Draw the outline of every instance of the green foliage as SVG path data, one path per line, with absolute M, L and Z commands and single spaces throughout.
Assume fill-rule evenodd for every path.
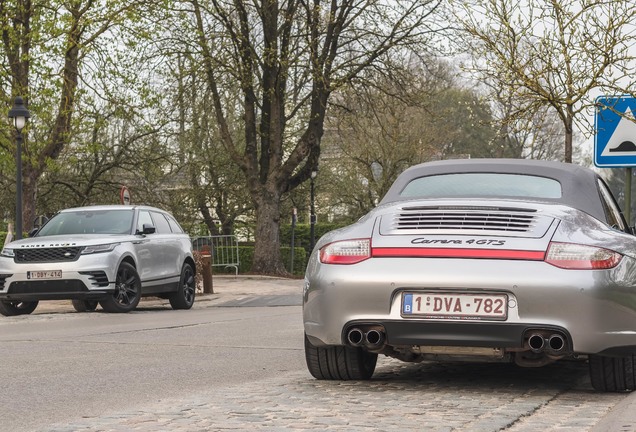
M 304 275 L 309 255 L 304 248 L 298 247 L 294 247 L 294 262 L 293 275 L 298 276 Z M 281 257 L 286 270 L 291 273 L 290 267 L 291 265 L 291 247 L 281 247 Z
M 6 237 L 7 238 L 8 233 L 5 231 L 0 231 L 0 240 L 2 245 L 4 245 Z
M 308 256 L 311 252 L 310 249 L 310 224 L 296 224 L 294 232 L 294 244 L 296 248 L 303 248 L 306 252 Z M 314 228 L 315 242 L 319 240 L 321 236 L 331 231 L 347 225 L 348 224 L 326 223 L 317 223 Z M 281 245 L 291 246 L 291 224 L 281 225 L 280 232 Z
M 322 204 L 327 202 L 335 214 L 345 214 L 354 220 L 369 212 L 382 198 L 399 175 L 410 166 L 432 160 L 455 158 L 504 156 L 492 144 L 496 135 L 489 101 L 484 100 L 477 91 L 467 88 L 457 81 L 453 67 L 445 62 L 432 58 L 427 60 L 425 66 L 409 61 L 394 67 L 399 73 L 399 80 L 369 74 L 364 84 L 352 89 L 338 91 L 338 105 L 333 106 L 328 116 L 322 154 L 321 171 L 317 178 Z
M 440 132 L 435 139 L 431 141 L 431 145 L 438 150 L 443 159 L 456 157 L 465 158 L 513 157 L 518 155 L 497 154 L 498 149 L 493 146 L 495 131 L 492 114 L 489 105 L 490 101 L 484 99 L 475 91 L 452 87 L 434 96 L 431 101 L 431 111 L 436 114 L 430 116 L 431 120 L 429 130 Z M 422 114 L 421 121 L 425 121 L 426 116 Z

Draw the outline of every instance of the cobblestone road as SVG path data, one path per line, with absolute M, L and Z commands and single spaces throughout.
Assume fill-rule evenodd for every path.
M 243 431 L 372 431 L 481 432 L 590 431 L 604 415 L 626 398 L 626 394 L 606 394 L 594 392 L 589 382 L 586 364 L 562 361 L 543 368 L 524 369 L 508 364 L 409 364 L 381 357 L 372 381 L 364 382 L 332 382 L 315 380 L 306 372 L 288 372 L 276 378 L 258 382 L 216 388 L 180 399 L 158 394 L 155 400 L 131 401 L 132 410 L 124 412 L 105 412 L 102 416 L 85 418 L 71 424 L 54 424 L 41 431 L 72 432 Z M 201 300 L 196 307 L 208 307 L 212 305 L 249 306 L 259 297 L 258 305 L 271 298 L 279 302 L 283 297 L 287 305 L 289 296 L 298 296 L 301 282 L 245 278 L 219 278 L 216 282 L 217 293 Z M 636 432 L 636 421 L 629 424 L 622 423 L 610 432 Z
M 613 407 L 624 398 L 624 394 L 600 394 L 592 391 L 587 378 L 587 366 L 581 363 L 561 363 L 538 369 L 521 369 L 511 365 L 475 364 L 407 364 L 383 358 L 371 382 L 338 382 L 318 381 L 303 373 L 291 373 L 270 380 L 218 389 L 184 399 L 158 399 L 129 412 L 109 413 L 99 418 L 86 418 L 77 423 L 51 426 L 47 431 L 65 432 L 76 431 L 232 431 L 247 430 L 270 431 L 396 431 L 411 430 L 441 432 L 446 431 L 504 431 L 509 432 L 544 431 L 588 431 Z

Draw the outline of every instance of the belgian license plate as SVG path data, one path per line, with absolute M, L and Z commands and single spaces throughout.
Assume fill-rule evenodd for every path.
M 507 294 L 464 294 L 424 292 L 420 293 L 403 293 L 402 306 L 402 316 L 418 316 L 442 319 L 470 320 L 483 319 L 505 320 L 507 316 Z
M 46 271 L 27 271 L 27 279 L 62 279 L 62 270 L 48 270 Z

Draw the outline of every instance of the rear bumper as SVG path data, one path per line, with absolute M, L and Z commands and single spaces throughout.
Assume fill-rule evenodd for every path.
M 625 256 L 618 267 L 610 270 L 588 271 L 563 270 L 542 262 L 492 260 L 446 259 L 370 259 L 356 265 L 346 266 L 309 264 L 305 284 L 303 310 L 305 332 L 316 345 L 343 345 L 347 343 L 346 333 L 353 323 L 381 324 L 386 330 L 387 345 L 394 346 L 416 345 L 509 348 L 521 348 L 528 331 L 535 329 L 554 329 L 566 336 L 569 351 L 576 354 L 619 353 L 635 351 L 636 343 L 636 260 Z M 510 300 L 506 321 L 425 319 L 401 314 L 402 293 L 420 291 L 458 292 L 506 294 Z
M 394 346 L 422 345 L 431 346 L 463 346 L 505 348 L 522 348 L 523 344 L 529 333 L 539 329 L 551 330 L 568 334 L 564 329 L 556 327 L 548 327 L 537 324 L 518 324 L 484 323 L 477 326 L 470 324 L 458 322 L 420 322 L 398 321 L 386 321 L 381 323 L 386 332 L 387 343 Z M 348 323 L 347 328 L 355 327 L 358 323 Z

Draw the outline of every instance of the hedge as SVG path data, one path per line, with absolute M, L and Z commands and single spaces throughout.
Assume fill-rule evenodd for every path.
M 310 253 L 310 224 L 296 224 L 294 231 L 294 246 L 304 248 L 309 255 Z M 315 242 L 317 242 L 320 237 L 328 232 L 349 225 L 347 224 L 323 223 L 317 223 L 314 228 L 314 232 Z M 291 247 L 291 225 L 280 225 L 280 238 L 281 244 Z
M 238 246 L 239 258 L 239 274 L 249 273 L 251 269 L 253 260 L 254 248 L 253 246 Z M 305 249 L 301 247 L 294 247 L 294 269 L 293 274 L 297 276 L 303 276 L 308 259 L 308 255 Z M 291 257 L 291 247 L 281 247 L 280 251 L 283 263 L 287 271 L 290 271 Z M 236 270 L 232 267 L 227 267 L 215 266 L 213 268 L 215 273 L 224 274 L 233 274 Z

